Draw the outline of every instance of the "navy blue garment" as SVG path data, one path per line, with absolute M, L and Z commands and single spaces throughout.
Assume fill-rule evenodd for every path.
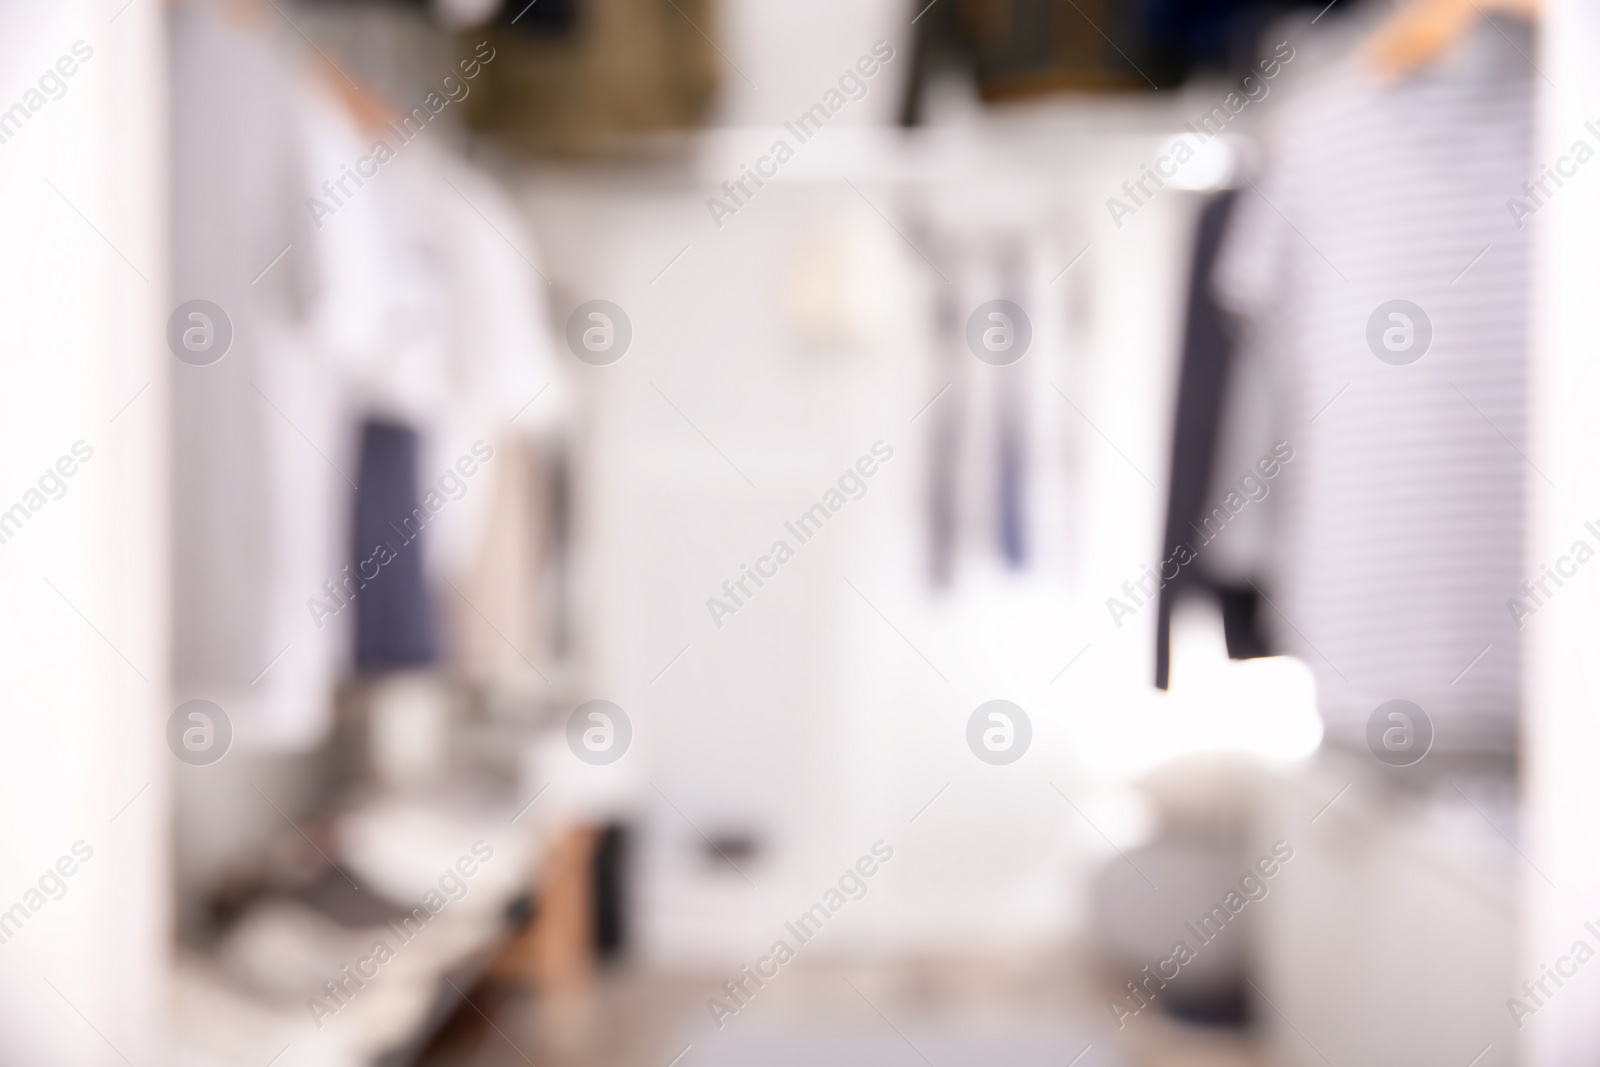
M 430 513 L 418 503 L 418 434 L 405 425 L 369 420 L 363 424 L 356 498 L 352 570 L 357 578 L 355 664 L 361 672 L 430 665 L 438 659 L 437 629 L 425 580 L 422 534 Z

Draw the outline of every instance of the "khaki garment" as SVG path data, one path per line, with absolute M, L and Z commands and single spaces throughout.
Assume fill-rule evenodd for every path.
M 491 684 L 517 681 L 544 684 L 538 672 L 550 676 L 556 653 L 551 623 L 554 537 L 553 512 L 553 467 L 556 457 L 548 443 L 512 436 L 496 442 L 494 495 L 484 535 L 463 591 L 471 606 L 455 603 L 459 609 L 452 618 L 460 669 L 467 678 Z

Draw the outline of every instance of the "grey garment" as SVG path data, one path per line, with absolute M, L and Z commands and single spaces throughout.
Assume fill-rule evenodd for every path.
M 1532 472 L 1525 459 L 1531 249 L 1505 208 L 1533 166 L 1533 70 L 1508 37 L 1529 53 L 1527 26 L 1481 24 L 1458 52 L 1391 87 L 1379 85 L 1357 53 L 1318 72 L 1282 99 L 1266 140 L 1267 167 L 1243 198 L 1218 270 L 1218 295 L 1249 324 L 1257 359 L 1270 362 L 1283 394 L 1283 435 L 1296 452 L 1274 489 L 1283 526 L 1273 550 L 1274 623 L 1281 645 L 1304 658 L 1317 674 L 1320 704 L 1331 741 L 1364 748 L 1366 719 L 1387 699 L 1412 699 L 1432 717 L 1440 749 L 1468 752 L 1514 750 L 1519 666 L 1517 629 L 1506 603 L 1521 579 L 1524 486 Z M 1402 299 L 1422 307 L 1433 334 L 1425 355 L 1403 366 L 1380 358 L 1369 341 L 1369 323 L 1387 302 Z
M 202 298 L 221 306 L 233 325 L 233 344 L 222 361 L 200 368 L 173 360 L 174 680 L 180 697 L 245 692 L 281 647 L 282 620 L 272 610 L 274 583 L 282 581 L 281 513 L 293 503 L 279 498 L 283 480 L 271 454 L 280 416 L 258 390 L 272 390 L 271 336 L 292 334 L 306 313 L 312 281 L 305 273 L 310 257 L 292 250 L 265 270 L 289 245 L 304 250 L 313 233 L 303 201 L 305 187 L 293 75 L 266 40 L 221 20 L 198 4 L 175 11 L 170 24 L 172 73 L 173 303 Z

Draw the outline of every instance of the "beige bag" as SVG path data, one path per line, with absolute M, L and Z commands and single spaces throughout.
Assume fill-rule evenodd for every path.
M 500 21 L 486 32 L 496 57 L 483 67 L 483 77 L 467 102 L 469 124 L 479 131 L 498 135 L 519 149 L 539 154 L 576 155 L 622 150 L 629 136 L 698 126 L 705 120 L 719 84 L 720 59 L 713 43 L 717 32 L 712 0 L 580 0 L 575 25 L 562 33 L 539 33 Z M 485 35 L 481 30 L 473 32 L 474 44 Z M 508 9 L 514 10 L 518 0 L 508 0 Z

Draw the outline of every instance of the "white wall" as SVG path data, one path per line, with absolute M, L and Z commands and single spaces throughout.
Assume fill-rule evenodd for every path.
M 1600 681 L 1595 667 L 1600 640 L 1600 581 L 1582 571 L 1526 625 L 1524 636 L 1528 665 L 1525 699 L 1526 784 L 1524 938 L 1517 979 L 1537 979 L 1581 938 L 1597 949 L 1600 942 L 1583 924 L 1600 919 L 1600 778 L 1594 766 L 1600 747 Z M 1533 218 L 1539 247 L 1536 271 L 1536 332 L 1532 460 L 1553 484 L 1531 477 L 1533 513 L 1524 573 L 1536 575 L 1580 538 L 1594 543 L 1584 523 L 1600 519 L 1600 441 L 1596 440 L 1600 379 L 1593 368 L 1600 353 L 1600 245 L 1600 174 L 1591 162 Z M 1582 0 L 1557 0 L 1547 6 L 1538 65 L 1545 75 L 1536 161 L 1553 165 L 1580 138 L 1596 149 L 1600 142 L 1584 123 L 1600 118 L 1600 69 L 1593 60 L 1600 43 L 1600 12 Z M 1600 968 L 1591 962 L 1523 1023 L 1522 1060 L 1531 1067 L 1586 1067 L 1600 1062 L 1593 1021 L 1600 1016 Z
M 730 962 L 765 946 L 878 837 L 898 849 L 893 871 L 830 937 L 831 951 L 1029 946 L 1072 927 L 1085 869 L 1111 850 L 1052 788 L 1052 779 L 1087 809 L 1111 781 L 1143 768 L 1165 699 L 1150 688 L 1154 611 L 1117 630 L 1103 603 L 1157 554 L 1179 302 L 1194 202 L 1177 192 L 1119 233 L 1106 220 L 1101 200 L 1160 138 L 1088 136 L 1047 118 L 971 141 L 919 143 L 830 128 L 719 231 L 703 205 L 706 194 L 769 140 L 740 129 L 703 140 L 698 164 L 677 175 L 574 170 L 536 180 L 527 195 L 561 314 L 591 297 L 620 302 L 634 322 L 633 349 L 612 367 L 573 367 L 592 435 L 580 450 L 585 577 L 579 591 L 593 695 L 619 701 L 634 718 L 646 846 L 644 940 L 660 958 Z M 927 588 L 924 510 L 932 416 L 910 420 L 943 386 L 934 359 L 934 297 L 943 284 L 901 234 L 925 244 L 935 225 L 986 233 L 1019 228 L 1034 253 L 1036 350 L 1027 356 L 1034 453 L 1037 564 L 1012 577 L 991 550 L 970 549 L 960 582 L 949 596 Z M 880 437 L 896 450 L 861 501 L 849 505 L 735 616 L 714 627 L 706 603 Z M 983 766 L 965 747 L 964 722 L 978 704 L 1000 696 L 1024 704 L 1035 723 L 1035 749 L 1015 767 Z M 832 342 L 808 342 L 792 302 L 808 271 L 835 294 L 848 328 Z M 754 889 L 724 865 L 702 861 L 700 831 L 759 833 L 766 853 L 747 867 Z M 1095 250 L 1067 280 L 1059 272 L 1092 238 Z M 932 668 L 878 615 L 880 610 L 938 667 Z M 915 825 L 910 818 L 947 783 L 951 788 Z M 1090 640 L 1094 649 L 1063 678 L 1060 670 Z M 949 181 L 944 189 L 917 180 L 934 173 Z
M 882 39 L 898 50 L 889 85 L 875 86 L 863 103 L 840 118 L 849 125 L 882 125 L 892 123 L 897 115 L 910 68 L 912 33 L 910 0 L 816 0 L 807 4 L 769 0 L 720 0 L 717 39 L 724 55 L 722 91 L 718 107 L 718 123 L 728 126 L 777 126 L 792 120 L 819 100 L 822 93 L 837 81 L 841 73 Z
M 0 150 L 0 202 L 5 203 L 5 239 L 0 242 L 0 319 L 4 324 L 4 355 L 0 359 L 0 508 L 11 508 L 80 439 L 94 454 L 66 482 L 65 496 L 44 504 L 0 550 L 0 813 L 0 909 L 11 909 L 79 839 L 94 853 L 68 880 L 61 900 L 48 900 L 0 950 L 0 1063 L 33 1065 L 149 1062 L 157 1046 L 169 935 L 165 869 L 168 812 L 167 759 L 163 738 L 167 698 L 165 487 L 165 231 L 162 4 L 138 0 L 119 13 L 120 0 L 0 6 L 0 108 L 11 108 L 80 39 L 93 54 Z

